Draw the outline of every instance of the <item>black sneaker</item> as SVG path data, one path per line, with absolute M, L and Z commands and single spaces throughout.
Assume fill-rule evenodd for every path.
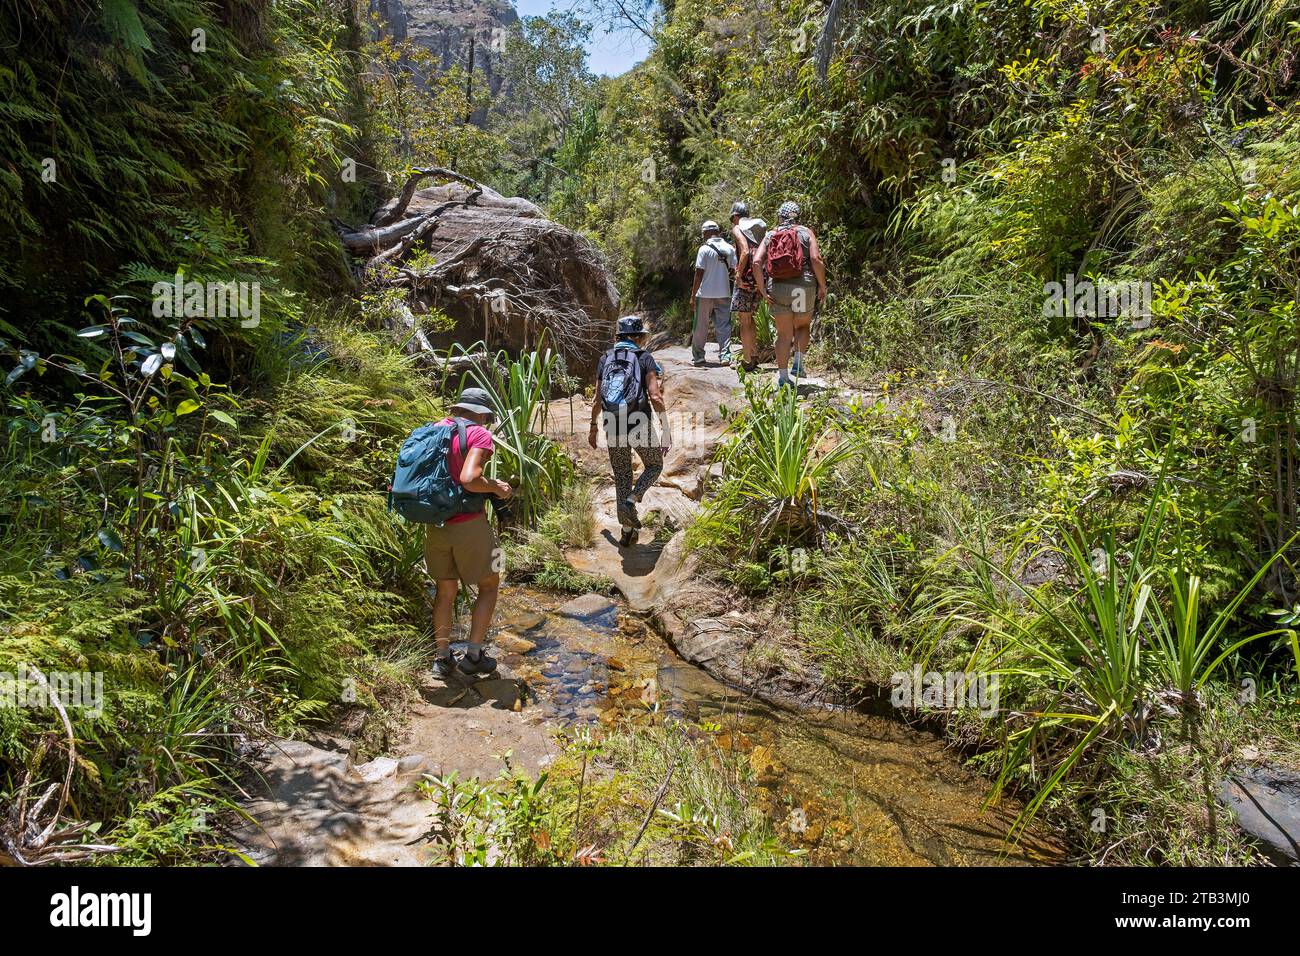
M 435 658 L 434 669 L 435 673 L 441 678 L 445 680 L 451 677 L 455 672 L 455 660 L 453 655 L 450 653 L 444 656 L 438 656 Z
M 495 672 L 497 668 L 497 661 L 485 653 L 481 653 L 476 661 L 467 652 L 459 661 L 457 669 L 463 674 L 472 676 L 490 674 Z
M 759 367 L 759 363 L 756 361 L 742 361 L 741 366 L 740 367 L 747 373 L 753 374 Z
M 630 528 L 623 531 L 618 543 L 619 548 L 626 548 L 636 543 L 639 534 L 635 528 Z
M 622 526 L 629 527 L 636 529 L 642 526 L 637 513 L 636 501 L 630 496 L 619 501 L 617 508 L 617 516 Z

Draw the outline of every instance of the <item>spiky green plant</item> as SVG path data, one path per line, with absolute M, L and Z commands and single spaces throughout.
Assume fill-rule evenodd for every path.
M 1280 550 L 1221 608 L 1210 627 L 1202 630 L 1199 620 L 1199 578 L 1176 565 L 1165 572 L 1173 614 L 1166 613 L 1154 584 L 1170 560 L 1161 546 L 1166 506 L 1159 482 L 1132 541 L 1124 547 L 1112 527 L 1093 540 L 1078 524 L 1060 530 L 1058 552 L 1076 589 L 1058 601 L 1049 590 L 1023 587 L 1014 571 L 997 564 L 983 550 L 971 552 L 987 573 L 980 617 L 956 615 L 984 632 L 970 657 L 968 669 L 1023 680 L 1043 690 L 1046 698 L 1025 713 L 1028 722 L 1011 730 L 1001 772 L 992 793 L 994 798 L 1033 755 L 1050 769 L 1014 823 L 1010 836 L 1017 838 L 1072 769 L 1101 741 L 1143 743 L 1165 692 L 1174 689 L 1180 702 L 1195 710 L 1195 693 L 1232 654 L 1256 640 L 1286 632 L 1283 628 L 1254 633 L 1226 642 L 1223 638 L 1241 606 L 1290 543 Z
M 551 396 L 552 376 L 557 367 L 558 356 L 548 348 L 527 352 L 512 360 L 504 351 L 496 353 L 488 363 L 470 365 L 461 384 L 468 382 L 488 392 L 496 418 L 493 434 L 497 450 L 489 461 L 489 472 L 492 477 L 507 480 L 514 488 L 515 493 L 508 506 L 510 512 L 523 524 L 533 528 L 548 504 L 557 500 L 574 474 L 573 463 L 554 442 L 545 436 L 548 402 Z M 486 351 L 481 342 L 467 348 L 457 345 L 455 350 L 459 355 Z
M 796 539 L 811 531 L 817 537 L 822 525 L 837 518 L 819 508 L 818 489 L 838 464 L 858 447 L 855 438 L 834 438 L 832 425 L 824 414 L 804 408 L 794 388 L 772 390 L 747 377 L 744 388 L 749 405 L 731 421 L 732 436 L 722 454 L 724 476 L 735 492 L 719 500 L 719 506 L 739 508 L 747 513 L 749 528 L 753 533 L 751 554 L 780 528 L 789 538 Z

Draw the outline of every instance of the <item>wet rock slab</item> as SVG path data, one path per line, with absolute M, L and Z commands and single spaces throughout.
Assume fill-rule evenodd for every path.
M 584 624 L 597 627 L 615 627 L 617 616 L 617 604 L 607 596 L 596 593 L 589 593 L 576 598 L 562 605 L 555 610 L 558 615 L 580 621 Z
M 1268 766 L 1239 768 L 1219 783 L 1218 800 L 1234 811 L 1238 825 L 1257 840 L 1268 855 L 1277 861 L 1292 864 L 1300 863 L 1300 773 Z

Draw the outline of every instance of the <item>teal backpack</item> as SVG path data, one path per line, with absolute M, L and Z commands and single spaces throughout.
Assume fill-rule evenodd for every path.
M 451 442 L 458 438 L 462 452 L 468 452 L 466 426 L 471 423 L 456 417 L 451 424 L 425 424 L 411 433 L 401 447 L 388 496 L 388 507 L 408 521 L 442 526 L 451 518 L 463 514 L 483 511 L 486 495 L 465 490 L 451 474 L 450 465 Z

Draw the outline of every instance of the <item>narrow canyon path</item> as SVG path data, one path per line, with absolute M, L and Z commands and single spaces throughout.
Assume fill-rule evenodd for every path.
M 570 420 L 568 400 L 551 403 L 547 434 L 561 443 L 596 480 L 593 505 L 597 528 L 592 546 L 566 555 L 574 569 L 609 578 L 635 611 L 653 610 L 692 573 L 693 563 L 686 557 L 680 534 L 667 535 L 655 529 L 682 528 L 698 508 L 710 476 L 710 461 L 726 426 L 720 408 L 735 403 L 740 384 L 735 369 L 715 362 L 700 368 L 692 367 L 690 348 L 675 346 L 653 352 L 661 367 L 666 409 L 674 437 L 658 483 L 648 491 L 639 509 L 644 526 L 637 546 L 624 550 L 616 546 L 621 530 L 616 514 L 616 497 L 603 437 L 595 450 L 587 442 L 591 406 L 582 404 Z

